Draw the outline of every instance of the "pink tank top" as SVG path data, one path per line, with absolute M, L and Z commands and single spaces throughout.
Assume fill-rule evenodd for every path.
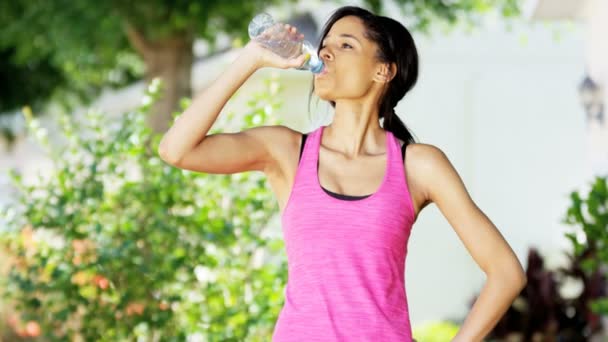
M 403 342 L 412 341 L 412 336 L 404 278 L 407 245 L 415 215 L 406 181 L 404 165 L 401 155 L 398 141 L 390 131 L 386 131 L 387 166 L 382 184 L 375 193 L 362 199 L 346 200 L 333 197 L 322 190 L 318 177 L 317 164 L 324 125 L 309 133 L 295 177 L 293 187 L 281 218 L 288 265 L 288 278 L 284 293 L 284 304 L 276 321 L 272 338 L 272 342 L 303 341 L 364 341 Z

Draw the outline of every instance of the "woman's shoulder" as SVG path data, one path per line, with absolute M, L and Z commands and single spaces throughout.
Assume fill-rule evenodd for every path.
M 421 163 L 425 164 L 441 162 L 443 160 L 447 158 L 443 150 L 436 146 L 431 144 L 423 143 L 411 143 L 407 145 L 406 150 L 408 156 L 412 156 L 412 159 L 414 159 Z
M 267 126 L 267 134 L 265 138 L 267 145 L 274 160 L 274 165 L 271 171 L 283 174 L 287 166 L 288 168 L 294 156 L 297 157 L 297 153 L 300 146 L 300 143 L 303 137 L 303 133 L 284 125 L 276 124 Z
M 408 156 L 405 161 L 406 167 L 408 170 L 408 177 L 411 176 L 415 181 L 419 188 L 424 192 L 426 199 L 432 201 L 432 193 L 437 193 L 439 189 L 445 190 L 459 184 L 462 180 L 456 169 L 444 151 L 439 147 L 435 145 L 423 143 L 411 143 L 406 149 Z
M 274 125 L 261 126 L 264 130 L 264 139 L 269 147 L 275 148 L 278 151 L 282 150 L 286 145 L 291 145 L 296 144 L 302 136 L 302 133 L 287 126 L 278 124 L 272 124 Z
M 441 148 L 435 145 L 424 143 L 411 143 L 406 146 L 404 165 L 408 175 L 408 179 L 415 183 L 419 189 L 426 193 L 433 187 L 433 184 L 437 183 L 438 178 L 442 178 L 447 172 L 451 172 L 453 168 L 448 158 Z
M 435 145 L 424 143 L 411 143 L 407 145 L 405 153 L 406 156 L 405 161 L 407 169 L 420 175 L 421 176 L 428 176 L 437 175 L 447 168 L 451 168 L 450 162 L 447 156 L 442 149 Z

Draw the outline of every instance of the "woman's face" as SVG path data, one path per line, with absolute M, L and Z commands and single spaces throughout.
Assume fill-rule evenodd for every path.
M 320 98 L 327 101 L 346 98 L 351 99 L 358 99 L 366 96 L 373 84 L 373 78 L 377 65 L 375 57 L 376 51 L 376 45 L 364 37 L 364 25 L 358 17 L 352 16 L 346 16 L 335 22 L 321 42 L 321 48 L 319 56 L 325 64 L 326 73 L 316 74 L 314 78 L 315 93 Z

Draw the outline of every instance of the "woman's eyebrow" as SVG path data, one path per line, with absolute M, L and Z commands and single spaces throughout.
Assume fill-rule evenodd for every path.
M 341 37 L 345 37 L 354 39 L 361 44 L 361 42 L 354 36 L 350 34 L 343 33 L 343 34 L 338 35 Z M 325 36 L 325 37 L 323 41 L 326 41 L 324 40 L 328 38 L 332 35 L 329 35 Z

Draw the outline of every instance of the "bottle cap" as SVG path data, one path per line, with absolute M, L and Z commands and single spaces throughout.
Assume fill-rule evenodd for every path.
M 317 74 L 322 72 L 324 68 L 324 64 L 322 60 L 320 59 L 313 59 L 310 63 L 310 69 L 313 73 Z
M 308 56 L 304 65 L 308 64 L 308 68 L 311 72 L 315 73 L 319 73 L 323 70 L 324 64 L 321 58 L 320 59 L 315 50 L 310 42 L 305 39 L 302 43 L 302 48 L 305 53 L 311 57 L 309 59 Z

